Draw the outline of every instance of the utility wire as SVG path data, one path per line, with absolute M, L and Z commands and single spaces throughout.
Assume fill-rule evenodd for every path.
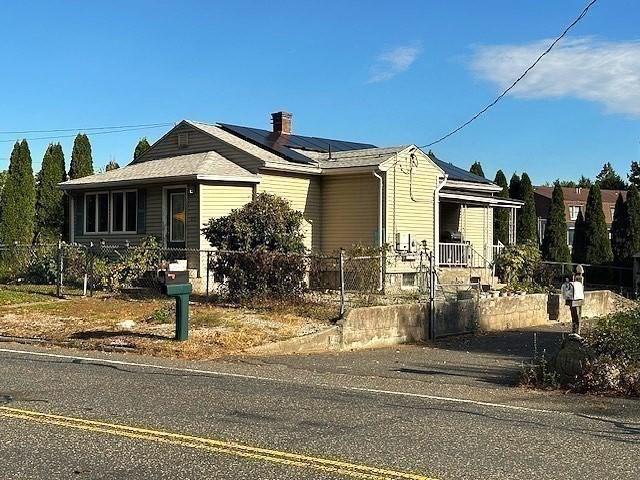
M 598 0 L 591 0 L 574 21 L 563 31 L 561 35 L 554 40 L 543 53 L 541 53 L 538 57 L 519 77 L 494 100 L 467 121 L 445 135 L 430 143 L 421 146 L 420 148 L 427 148 L 439 143 L 452 136 L 473 122 L 495 105 L 513 89 L 520 81 L 524 79 L 527 74 L 549 53 L 562 38 L 564 38 L 569 31 L 586 16 L 589 10 Z
M 172 123 L 165 123 L 161 124 L 155 124 L 142 127 L 121 127 L 116 130 L 106 130 L 90 132 L 88 134 L 92 136 L 97 135 L 109 134 L 126 132 L 149 129 L 154 128 L 158 128 L 171 125 L 175 125 Z M 42 140 L 52 140 L 64 138 L 71 138 L 76 136 L 76 133 L 72 134 L 52 136 L 36 137 L 26 138 L 25 140 L 29 141 Z M 6 143 L 15 142 L 15 139 L 7 139 L 3 140 L 0 140 L 0 143 Z M 76 131 L 74 130 L 63 130 L 66 131 Z M 95 127 L 98 128 L 103 128 L 101 127 Z
M 133 125 L 107 126 L 98 127 L 76 128 L 53 129 L 43 130 L 30 130 L 8 131 L 0 131 L 0 135 L 11 135 L 15 134 L 20 135 L 24 134 L 41 133 L 75 132 L 81 132 L 105 130 L 123 129 L 125 128 L 129 129 L 138 128 L 151 128 L 171 125 L 174 123 L 167 122 L 162 123 L 141 124 Z

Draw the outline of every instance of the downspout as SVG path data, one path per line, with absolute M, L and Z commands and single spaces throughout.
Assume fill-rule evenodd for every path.
M 434 248 L 435 266 L 438 267 L 440 263 L 439 262 L 439 243 L 440 211 L 439 205 L 440 193 L 441 189 L 445 186 L 448 179 L 448 175 L 444 174 L 442 181 L 438 183 L 434 192 Z
M 381 259 L 379 271 L 379 289 L 381 292 L 384 288 L 384 257 L 382 254 L 382 250 L 384 242 L 384 231 L 383 227 L 384 215 L 383 204 L 384 194 L 384 179 L 377 169 L 372 172 L 374 177 L 378 179 L 379 192 L 378 205 L 378 245 L 381 250 Z
M 434 192 L 434 254 L 433 256 L 435 260 L 430 273 L 429 306 L 429 339 L 433 341 L 436 337 L 436 304 L 435 300 L 437 285 L 437 281 L 438 277 L 436 273 L 437 269 L 439 266 L 439 237 L 440 213 L 439 202 L 441 189 L 445 186 L 449 176 L 445 173 L 442 181 L 438 183 Z

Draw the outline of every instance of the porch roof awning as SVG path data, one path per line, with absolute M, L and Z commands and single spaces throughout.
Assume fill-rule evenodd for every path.
M 441 199 L 449 200 L 456 203 L 470 203 L 487 205 L 499 208 L 520 208 L 524 203 L 524 201 L 506 198 L 475 195 L 463 193 L 442 191 L 440 194 Z
M 64 190 L 100 188 L 161 182 L 192 181 L 200 180 L 259 183 L 259 177 L 236 164 L 214 151 L 209 151 L 135 163 L 117 169 L 63 182 L 59 186 Z

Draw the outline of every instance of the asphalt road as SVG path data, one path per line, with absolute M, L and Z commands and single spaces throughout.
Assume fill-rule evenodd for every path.
M 101 354 L 0 343 L 0 479 L 101 479 L 199 478 L 303 479 L 336 478 L 523 479 L 533 478 L 582 479 L 636 479 L 640 477 L 640 401 L 533 392 L 510 386 L 527 354 L 528 331 L 517 337 L 486 337 L 449 340 L 431 348 L 417 346 L 372 351 L 298 357 L 244 358 L 214 362 L 176 362 L 131 355 Z

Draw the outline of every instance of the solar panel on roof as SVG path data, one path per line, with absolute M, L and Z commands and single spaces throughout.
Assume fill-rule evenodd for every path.
M 294 148 L 319 152 L 326 153 L 330 151 L 334 152 L 356 150 L 371 148 L 376 148 L 375 145 L 362 143 L 352 142 L 291 134 L 292 135 L 277 135 L 270 131 L 254 128 L 220 123 L 220 127 L 249 141 L 265 148 L 292 161 L 307 164 L 315 163 L 307 157 L 293 150 Z
M 429 155 L 435 163 L 446 173 L 451 180 L 472 182 L 476 183 L 491 184 L 494 183 L 482 177 L 469 172 L 450 163 L 445 162 L 439 159 L 432 154 Z

